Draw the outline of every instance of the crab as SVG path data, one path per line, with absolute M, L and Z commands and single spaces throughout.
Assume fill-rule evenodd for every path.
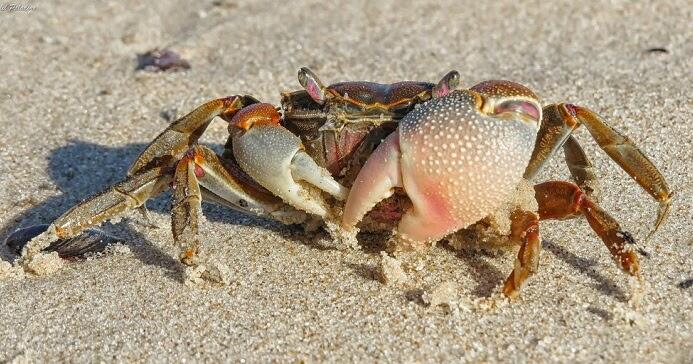
M 459 72 L 450 71 L 437 83 L 407 81 L 388 84 L 365 82 L 344 82 L 325 86 L 311 70 L 301 67 L 297 76 L 303 90 L 282 93 L 280 108 L 243 94 L 210 100 L 172 123 L 147 146 L 128 170 L 127 178 L 77 205 L 56 219 L 38 238 L 30 239 L 39 232 L 14 234 L 7 240 L 22 254 L 18 262 L 25 266 L 34 256 L 51 247 L 65 258 L 77 254 L 55 245 L 86 233 L 99 234 L 90 228 L 137 208 L 146 214 L 145 202 L 170 188 L 172 192 L 172 231 L 183 265 L 200 268 L 205 260 L 198 234 L 202 200 L 285 223 L 314 227 L 329 221 L 344 232 L 379 229 L 391 230 L 402 246 L 426 246 L 481 221 L 510 198 L 521 180 L 532 180 L 558 148 L 563 148 L 573 181 L 550 181 L 533 185 L 537 211 L 516 207 L 510 214 L 509 241 L 520 248 L 513 268 L 501 290 L 507 297 L 516 297 L 529 277 L 537 272 L 541 247 L 540 220 L 584 217 L 622 270 L 629 275 L 640 278 L 639 260 L 632 246 L 634 239 L 598 204 L 593 192 L 596 179 L 593 166 L 572 133 L 583 124 L 599 146 L 660 204 L 653 234 L 666 218 L 672 195 L 661 173 L 630 139 L 610 127 L 599 115 L 585 107 L 564 103 L 542 106 L 536 94 L 525 86 L 505 80 L 485 81 L 468 88 L 459 88 Z M 221 156 L 197 141 L 216 116 L 228 123 L 229 137 Z M 214 279 L 213 271 L 205 277 Z

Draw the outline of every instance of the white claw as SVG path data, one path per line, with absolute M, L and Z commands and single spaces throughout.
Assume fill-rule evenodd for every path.
M 287 203 L 298 209 L 323 217 L 327 214 L 327 208 L 325 202 L 317 189 L 311 189 L 295 181 L 302 180 L 340 199 L 344 199 L 348 193 L 346 189 L 333 179 L 327 171 L 317 165 L 302 150 L 302 145 L 299 138 L 283 127 L 276 125 L 255 125 L 250 129 L 235 136 L 233 140 L 233 149 L 234 155 L 240 167 L 257 182 Z
M 337 199 L 341 201 L 345 200 L 348 196 L 349 190 L 336 181 L 325 168 L 318 166 L 314 160 L 309 155 L 303 151 L 299 151 L 293 158 L 291 166 L 293 176 L 295 180 L 303 180 L 311 184 L 333 196 Z

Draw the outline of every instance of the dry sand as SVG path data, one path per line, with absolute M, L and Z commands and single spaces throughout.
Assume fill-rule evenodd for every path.
M 308 65 L 327 82 L 362 79 L 390 82 L 405 79 L 436 80 L 451 68 L 460 70 L 464 86 L 491 78 L 511 79 L 527 84 L 548 102 L 569 101 L 591 107 L 639 144 L 663 172 L 677 196 L 669 220 L 644 248 L 651 254 L 641 262 L 648 289 L 637 312 L 628 309 L 629 284 L 584 220 L 543 223 L 544 248 L 540 270 L 515 303 L 494 305 L 491 297 L 512 268 L 513 254 L 456 253 L 442 246 L 398 257 L 404 279 L 383 285 L 378 237 L 365 238 L 361 251 L 334 249 L 334 244 L 270 222 L 207 205 L 204 239 L 208 250 L 230 267 L 232 282 L 223 288 L 194 289 L 181 284 L 183 272 L 173 255 L 166 195 L 150 203 L 160 230 L 143 227 L 137 214 L 105 229 L 126 239 L 125 247 L 97 259 L 67 264 L 52 275 L 0 281 L 0 361 L 263 361 L 423 361 L 692 362 L 693 289 L 682 287 L 693 278 L 692 202 L 693 118 L 690 86 L 693 54 L 692 6 L 689 1 L 532 2 L 420 1 L 410 4 L 368 1 L 329 5 L 319 1 L 166 3 L 143 5 L 136 1 L 92 3 L 84 0 L 35 2 L 33 12 L 0 11 L 0 126 L 0 239 L 18 227 L 51 220 L 82 199 L 119 180 L 142 147 L 168 124 L 163 115 L 181 115 L 205 100 L 227 94 L 248 93 L 276 104 L 280 91 L 296 88 L 296 69 Z M 640 240 L 651 228 L 657 206 L 580 131 L 579 136 L 598 168 L 603 188 L 603 204 Z M 166 45 L 190 60 L 193 69 L 177 73 L 134 73 L 135 54 Z M 224 122 L 216 122 L 202 140 L 219 148 L 226 135 Z M 567 170 L 557 157 L 539 178 L 567 179 Z M 667 53 L 646 51 L 654 47 L 666 47 Z

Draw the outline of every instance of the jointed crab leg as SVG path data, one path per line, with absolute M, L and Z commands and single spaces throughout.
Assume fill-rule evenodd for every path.
M 597 114 L 586 108 L 568 104 L 563 106 L 586 127 L 602 149 L 615 161 L 644 189 L 659 203 L 659 210 L 654 230 L 649 234 L 648 238 L 656 231 L 668 215 L 671 202 L 671 197 L 668 186 L 664 178 L 654 165 L 635 145 L 630 139 L 616 131 L 603 121 Z
M 47 247 L 55 240 L 73 238 L 88 228 L 99 224 L 105 221 L 116 217 L 126 211 L 143 205 L 146 200 L 157 195 L 165 189 L 171 179 L 170 170 L 164 167 L 156 167 L 128 177 L 123 181 L 75 206 L 56 219 L 42 236 L 29 242 L 22 250 L 22 260 L 30 260 L 37 253 Z
M 173 183 L 172 228 L 174 239 L 181 249 L 181 259 L 185 264 L 194 265 L 194 258 L 198 252 L 200 244 L 198 238 L 199 222 L 201 215 L 200 205 L 202 200 L 209 200 L 244 212 L 273 218 L 287 224 L 304 222 L 308 215 L 285 204 L 278 198 L 261 188 L 247 183 L 234 174 L 231 169 L 211 149 L 201 146 L 193 146 L 185 155 L 177 165 Z
M 620 267 L 631 276 L 639 276 L 639 262 L 634 250 L 628 246 L 635 243 L 632 237 L 626 232 L 622 231 L 618 222 L 594 202 L 574 183 L 559 181 L 550 181 L 533 186 L 535 190 L 535 197 L 539 206 L 538 212 L 541 219 L 563 219 L 578 215 L 584 216 L 592 228 L 601 238 Z
M 24 247 L 22 256 L 28 260 L 36 253 L 42 250 L 57 239 L 68 239 L 76 236 L 86 229 L 118 216 L 128 210 L 144 206 L 144 202 L 165 190 L 173 177 L 174 169 L 187 149 L 187 145 L 195 143 L 212 119 L 217 115 L 229 121 L 242 105 L 257 102 L 250 96 L 233 96 L 207 102 L 171 125 L 154 140 L 141 154 L 131 168 L 128 176 L 125 180 L 77 205 L 58 218 L 47 232 Z M 215 154 L 206 148 L 196 147 L 193 154 L 199 162 L 192 171 L 200 174 L 199 179 L 203 186 L 200 195 L 247 213 L 268 216 L 285 223 L 300 223 L 306 220 L 306 214 L 287 205 L 264 189 L 251 181 L 247 176 L 231 173 Z M 304 169 L 298 168 L 301 173 Z
M 127 210 L 141 206 L 146 200 L 155 196 L 166 189 L 171 177 L 167 169 L 162 167 L 158 167 L 137 174 L 128 178 L 104 191 L 73 207 L 53 222 L 55 226 L 58 237 L 62 239 L 74 237 L 88 227 L 97 225 L 122 213 Z
M 556 107 L 556 105 L 550 105 L 543 108 L 540 127 L 530 161 L 524 172 L 524 178 L 530 180 L 536 176 L 548 160 L 565 142 L 570 135 L 579 125 L 574 118 L 566 117 L 561 113 L 562 108 Z
M 231 96 L 207 102 L 181 118 L 174 122 L 155 138 L 139 156 L 129 169 L 128 176 L 149 167 L 168 165 L 178 160 L 189 147 L 196 143 L 214 117 L 219 116 L 228 121 L 232 118 L 234 114 L 245 106 L 259 102 L 251 96 Z
M 200 246 L 197 236 L 201 200 L 214 202 L 243 212 L 272 218 L 287 224 L 302 223 L 308 219 L 307 214 L 288 205 L 261 187 L 252 184 L 230 166 L 225 163 L 207 147 L 193 146 L 177 164 L 175 169 L 159 167 L 132 176 L 101 193 L 90 198 L 66 212 L 53 223 L 54 229 L 50 232 L 54 236 L 50 243 L 56 239 L 70 239 L 77 236 L 90 227 L 116 217 L 129 210 L 142 206 L 146 200 L 155 196 L 167 188 L 172 181 L 174 189 L 173 197 L 172 220 L 174 239 L 187 254 L 180 258 L 192 258 Z M 32 247 L 31 252 L 41 251 L 47 246 Z M 61 255 L 71 255 L 56 248 Z M 102 238 L 110 238 L 107 234 L 102 234 Z M 14 245 L 22 245 L 21 241 Z
M 32 256 L 47 247 L 53 240 L 70 238 L 75 236 L 88 227 L 99 224 L 104 221 L 113 218 L 127 210 L 142 206 L 146 199 L 152 197 L 161 191 L 170 179 L 169 171 L 189 146 L 195 143 L 214 117 L 219 116 L 228 120 L 243 106 L 257 102 L 254 98 L 247 96 L 231 96 L 207 102 L 173 123 L 160 134 L 140 155 L 128 171 L 128 178 L 105 191 L 72 208 L 56 220 L 46 233 L 34 239 L 25 246 L 22 253 L 22 260 L 30 260 Z
M 172 215 L 172 231 L 174 240 L 181 249 L 180 258 L 182 262 L 188 265 L 195 265 L 194 259 L 197 255 L 200 244 L 198 238 L 199 222 L 202 216 L 201 207 L 201 196 L 200 187 L 196 175 L 195 154 L 189 153 L 179 161 L 177 165 L 173 182 Z
M 509 275 L 504 284 L 503 293 L 510 298 L 516 297 L 527 279 L 537 271 L 541 246 L 541 241 L 539 233 L 539 220 L 557 219 L 561 220 L 580 216 L 584 216 L 592 228 L 602 240 L 623 271 L 632 276 L 640 277 L 638 257 L 630 246 L 635 242 L 628 233 L 621 230 L 619 224 L 593 201 L 575 184 L 562 181 L 548 181 L 534 186 L 539 216 L 531 212 L 521 211 L 514 211 L 511 217 L 512 222 L 510 239 L 520 244 L 520 248 L 513 272 Z
M 520 244 L 520 248 L 513 270 L 504 283 L 503 292 L 508 298 L 515 298 L 519 293 L 526 280 L 538 270 L 539 259 L 541 248 L 541 239 L 539 231 L 539 218 L 536 213 L 518 210 L 511 214 L 511 232 L 510 239 Z
M 597 114 L 586 108 L 570 104 L 553 104 L 544 107 L 542 122 L 531 160 L 525 171 L 524 177 L 530 179 L 535 176 L 548 159 L 558 148 L 564 144 L 574 129 L 582 125 L 586 127 L 599 146 L 645 190 L 659 203 L 659 209 L 655 227 L 647 239 L 656 231 L 668 214 L 671 200 L 671 194 L 664 178 L 653 164 L 635 145 L 632 141 L 608 125 Z M 571 153 L 577 155 L 573 145 Z
M 597 187 L 598 180 L 594 171 L 594 168 L 584 151 L 575 138 L 571 134 L 565 141 L 563 146 L 565 161 L 575 182 L 585 194 L 589 196 L 592 200 L 596 202 L 598 198 L 594 193 Z

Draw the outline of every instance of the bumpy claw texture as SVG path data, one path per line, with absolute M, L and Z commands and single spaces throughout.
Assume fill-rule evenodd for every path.
M 373 186 L 389 187 L 389 194 L 394 186 L 380 183 L 385 179 L 393 181 L 392 175 L 393 165 L 398 165 L 401 175 L 401 184 L 413 205 L 399 223 L 398 232 L 405 238 L 416 241 L 435 241 L 454 231 L 461 229 L 481 219 L 503 202 L 515 188 L 529 160 L 536 133 L 536 126 L 514 119 L 491 117 L 479 109 L 485 100 L 478 93 L 471 91 L 455 91 L 444 97 L 431 100 L 407 115 L 400 123 L 397 140 L 386 141 L 377 149 L 358 175 L 345 208 L 343 224 L 348 227 L 356 222 L 377 202 L 388 195 L 385 191 L 373 191 Z

